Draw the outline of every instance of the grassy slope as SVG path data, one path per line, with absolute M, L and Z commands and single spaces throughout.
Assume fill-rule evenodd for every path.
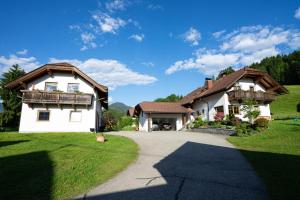
M 84 192 L 92 187 L 105 181 L 113 176 L 122 170 L 137 157 L 138 147 L 134 142 L 124 137 L 112 136 L 107 136 L 108 141 L 104 143 L 97 143 L 94 134 L 67 133 L 47 134 L 33 134 L 1 133 L 0 136 L 0 199 L 64 199 L 69 198 Z
M 290 86 L 285 86 L 289 91 L 289 93 L 284 95 L 278 96 L 275 101 L 271 103 L 271 111 L 275 119 L 281 119 L 290 117 L 294 117 L 296 116 L 300 117 L 300 113 L 296 111 L 296 106 L 300 101 L 300 85 L 294 85 Z
M 239 148 L 265 182 L 272 200 L 291 199 L 297 199 L 300 195 L 300 173 L 299 169 L 300 163 L 300 121 L 292 120 L 275 120 L 270 123 L 269 129 L 260 134 L 247 137 L 229 137 L 228 140 Z M 296 105 L 300 100 L 300 85 L 295 86 L 285 86 L 289 90 L 289 94 L 279 96 L 271 105 L 271 111 L 275 119 L 282 119 L 300 116 L 300 113 L 296 113 Z
M 286 120 L 271 121 L 270 128 L 261 134 L 255 135 L 248 137 L 229 137 L 228 140 L 239 148 L 255 169 L 260 177 L 263 179 L 267 187 L 268 192 L 273 200 L 290 199 L 297 199 L 300 195 L 300 173 L 299 169 L 300 163 L 300 121 Z

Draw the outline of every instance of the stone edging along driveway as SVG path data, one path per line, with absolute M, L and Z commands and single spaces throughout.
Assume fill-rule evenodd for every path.
M 153 199 L 158 200 L 175 199 L 220 199 L 224 200 L 235 199 L 255 199 L 257 200 L 268 199 L 266 193 L 264 186 L 251 167 L 238 150 L 225 140 L 225 136 L 199 133 L 181 132 L 154 132 L 150 133 L 134 132 L 119 132 L 111 134 L 123 135 L 132 139 L 140 146 L 140 154 L 137 161 L 115 177 L 76 199 L 107 199 L 111 200 L 120 199 Z

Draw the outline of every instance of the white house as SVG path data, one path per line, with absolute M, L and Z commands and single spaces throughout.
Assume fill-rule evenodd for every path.
M 98 131 L 102 126 L 102 108 L 107 108 L 107 103 L 108 91 L 107 87 L 99 84 L 81 71 L 76 67 L 67 63 L 56 63 L 52 64 L 47 64 L 30 72 L 6 85 L 7 88 L 15 89 L 19 89 L 22 94 L 22 107 L 19 132 L 23 133 L 28 132 L 83 132 Z
M 135 108 L 135 115 L 139 117 L 140 130 L 151 131 L 154 123 L 155 124 L 159 123 L 157 119 L 163 118 L 166 123 L 171 123 L 174 128 L 172 130 L 179 130 L 196 117 L 200 117 L 204 120 L 210 121 L 214 121 L 214 116 L 219 112 L 225 115 L 233 114 L 242 120 L 247 121 L 242 110 L 245 100 L 249 99 L 257 101 L 257 108 L 260 112 L 260 116 L 271 120 L 270 103 L 275 99 L 275 95 L 279 93 L 284 93 L 288 91 L 273 79 L 269 74 L 250 68 L 244 68 L 216 80 L 206 79 L 204 86 L 198 88 L 187 95 L 179 102 L 171 104 L 171 106 L 165 103 L 153 103 L 148 102 L 145 107 L 145 102 L 138 104 Z

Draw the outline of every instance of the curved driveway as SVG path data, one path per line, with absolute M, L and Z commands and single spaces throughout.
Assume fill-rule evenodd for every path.
M 80 197 L 77 199 L 107 199 L 111 200 L 120 199 L 153 199 L 157 200 L 178 199 L 218 199 L 223 200 L 236 199 L 241 200 L 246 199 L 253 200 L 268 199 L 262 183 L 248 163 L 243 157 L 239 151 L 226 141 L 225 136 L 198 133 L 180 132 L 154 132 L 150 133 L 134 132 L 119 132 L 112 134 L 122 135 L 133 139 L 140 147 L 140 154 L 138 160 L 117 176 Z

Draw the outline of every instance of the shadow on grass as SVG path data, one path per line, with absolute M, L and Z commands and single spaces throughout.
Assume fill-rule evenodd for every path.
M 16 141 L 0 141 L 0 148 L 6 146 L 17 144 L 29 141 L 30 140 L 18 140 Z
M 263 185 L 250 166 L 243 158 L 242 154 L 248 159 L 259 175 L 265 182 L 270 195 L 272 199 L 297 199 L 300 195 L 300 175 L 299 171 L 300 161 L 300 157 L 292 155 L 258 152 L 241 150 L 242 155 L 238 150 L 224 147 L 190 142 L 187 142 L 153 166 L 160 174 L 160 176 L 154 177 L 135 175 L 131 178 L 133 182 L 138 182 L 141 188 L 115 192 L 84 197 L 84 199 L 107 199 L 111 200 L 120 199 L 153 199 L 157 200 L 168 199 L 212 199 L 229 200 L 233 199 L 246 200 L 255 199 L 257 200 L 268 199 Z M 53 178 L 54 174 L 52 162 L 46 151 L 42 151 L 25 154 L 0 158 L 0 199 L 21 199 L 48 200 L 52 199 Z M 149 153 L 141 156 L 153 156 L 150 151 Z M 124 181 L 124 185 L 129 184 Z
M 53 170 L 52 163 L 46 151 L 40 151 L 31 153 L 12 156 L 4 157 L 0 158 L 0 199 L 4 199 L 45 200 L 51 200 L 51 190 L 52 186 Z

